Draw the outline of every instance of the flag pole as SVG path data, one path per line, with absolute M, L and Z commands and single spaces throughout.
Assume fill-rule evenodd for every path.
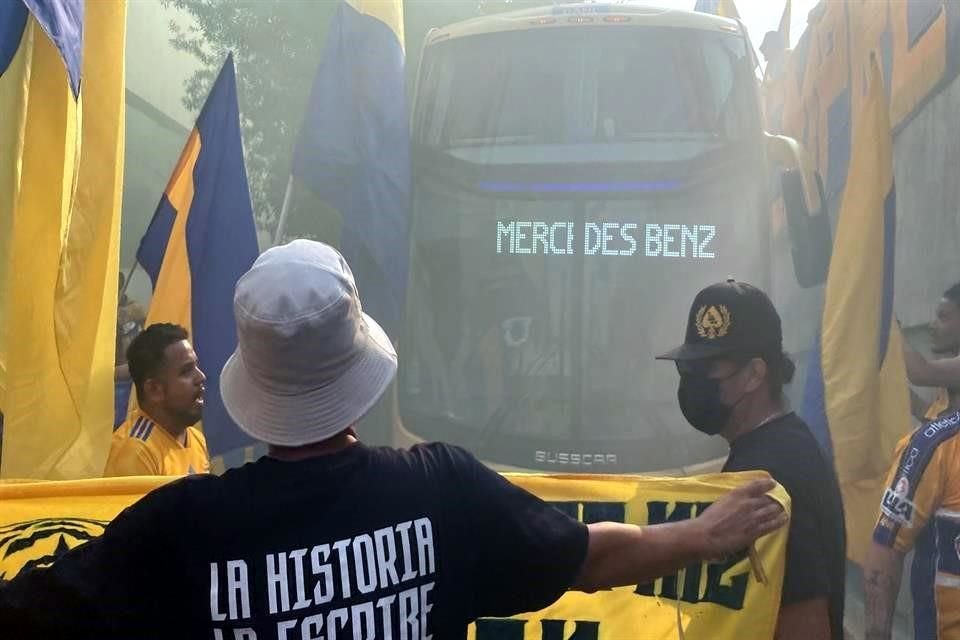
M 278 244 L 285 228 L 288 215 L 293 182 L 293 174 L 291 173 L 288 180 L 282 205 L 274 237 L 274 245 Z
M 130 283 L 132 275 L 136 270 L 138 266 L 138 261 L 135 255 L 132 266 L 128 270 L 125 277 L 124 284 L 118 295 L 121 297 L 126 294 L 125 293 Z

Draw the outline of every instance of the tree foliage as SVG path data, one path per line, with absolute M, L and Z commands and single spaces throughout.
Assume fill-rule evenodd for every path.
M 300 127 L 308 95 L 319 60 L 328 25 L 336 7 L 335 2 L 303 0 L 163 0 L 163 5 L 184 11 L 192 20 L 185 26 L 173 20 L 168 24 L 174 48 L 190 53 L 200 61 L 202 67 L 188 80 L 183 101 L 187 109 L 200 110 L 228 53 L 233 52 L 237 71 L 238 93 L 248 175 L 255 214 L 259 228 L 270 230 L 274 228 L 287 183 L 295 138 Z
M 259 228 L 272 232 L 280 212 L 289 174 L 295 140 L 301 125 L 307 100 L 321 55 L 329 24 L 339 0 L 162 0 L 163 6 L 184 12 L 189 19 L 181 21 L 171 20 L 169 27 L 172 46 L 195 57 L 202 66 L 187 82 L 183 101 L 188 110 L 199 111 L 228 53 L 233 52 L 237 70 L 238 91 L 247 167 L 255 216 Z M 431 28 L 493 12 L 554 3 L 558 0 L 404 0 L 408 86 L 412 85 L 423 39 Z M 296 189 L 289 225 L 292 234 L 316 236 L 317 209 L 324 206 L 310 198 L 303 189 Z

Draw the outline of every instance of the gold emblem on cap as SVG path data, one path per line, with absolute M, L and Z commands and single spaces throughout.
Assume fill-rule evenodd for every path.
M 725 336 L 728 332 L 731 325 L 731 317 L 726 305 L 703 305 L 698 311 L 696 315 L 696 325 L 698 336 L 711 340 Z

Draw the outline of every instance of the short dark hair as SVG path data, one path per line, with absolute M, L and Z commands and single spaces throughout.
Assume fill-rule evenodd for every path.
M 143 400 L 143 386 L 146 380 L 155 375 L 164 364 L 166 347 L 186 339 L 190 336 L 184 327 L 175 324 L 167 323 L 157 323 L 149 326 L 133 339 L 127 350 L 126 355 L 131 377 L 135 385 L 139 402 Z
M 960 307 L 960 281 L 947 289 L 943 294 L 943 298 L 944 298 L 950 301 L 958 307 Z

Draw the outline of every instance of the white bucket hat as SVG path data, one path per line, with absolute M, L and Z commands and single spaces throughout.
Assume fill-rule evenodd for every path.
M 233 303 L 239 345 L 224 367 L 220 380 L 222 398 L 228 413 L 243 431 L 259 441 L 280 446 L 300 446 L 325 440 L 347 429 L 367 413 L 388 387 L 397 370 L 397 355 L 385 332 L 373 319 L 363 313 L 353 275 L 343 256 L 327 244 L 306 240 L 297 240 L 265 251 L 237 284 Z

